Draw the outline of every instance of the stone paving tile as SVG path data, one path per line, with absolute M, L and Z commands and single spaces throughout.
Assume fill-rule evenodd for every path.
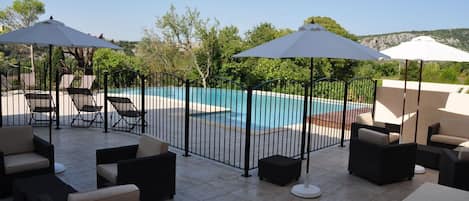
M 176 182 L 176 194 L 173 200 L 216 201 L 256 201 L 260 200 L 285 201 L 305 200 L 294 196 L 290 192 L 291 187 L 298 183 L 302 183 L 309 178 L 312 184 L 320 187 L 323 193 L 321 197 L 311 200 L 368 200 L 372 201 L 401 200 L 425 182 L 437 183 L 438 171 L 429 170 L 425 175 L 416 175 L 412 181 L 405 181 L 388 185 L 378 186 L 360 178 L 348 174 L 347 168 L 348 158 L 348 148 L 333 147 L 311 153 L 310 174 L 308 178 L 302 171 L 302 176 L 298 181 L 282 187 L 258 179 L 256 170 L 251 171 L 252 176 L 247 178 L 241 176 L 242 171 L 198 156 L 183 157 L 181 151 L 171 149 L 177 153 Z M 138 142 L 138 136 L 120 133 L 110 133 L 104 134 L 101 129 L 65 129 L 54 130 L 53 140 L 56 151 L 56 161 L 64 164 L 67 168 L 66 172 L 58 176 L 80 191 L 88 191 L 96 189 L 95 149 L 97 149 L 135 144 Z M 46 138 L 47 129 L 37 128 L 36 132 L 42 137 Z M 302 165 L 304 171 L 306 167 L 306 161 Z M 11 201 L 11 199 L 0 199 L 0 201 Z

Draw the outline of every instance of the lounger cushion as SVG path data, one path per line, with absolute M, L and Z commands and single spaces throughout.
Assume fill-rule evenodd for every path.
M 458 158 L 460 160 L 469 161 L 469 148 L 465 147 L 461 147 L 460 149 L 459 147 Z
M 399 141 L 400 135 L 400 133 L 392 132 L 390 132 L 389 137 L 389 142 L 392 143 Z
M 356 122 L 360 124 L 369 125 L 369 126 L 373 126 L 374 124 L 372 116 L 372 114 L 368 112 L 369 113 L 363 113 L 357 116 Z
M 31 126 L 27 126 L 23 127 L 18 127 L 0 128 L 0 150 L 6 155 L 33 152 L 34 150 L 33 135 L 33 131 Z
M 101 164 L 97 166 L 97 174 L 104 178 L 113 184 L 116 184 L 117 182 L 118 168 L 117 163 L 114 163 L 110 164 Z
M 387 134 L 386 134 L 369 129 L 364 128 L 360 128 L 358 132 L 358 138 L 359 140 L 374 144 L 385 145 L 389 144 L 390 138 Z
M 4 157 L 5 167 L 5 172 L 6 174 L 10 174 L 40 169 L 49 167 L 49 160 L 46 158 L 40 155 L 33 153 L 24 153 L 20 154 L 8 155 Z
M 454 145 L 459 145 L 466 142 L 467 141 L 469 141 L 469 139 L 453 136 L 442 134 L 436 134 L 431 136 L 431 140 L 432 142 L 436 142 L 445 144 Z
M 114 102 L 113 104 L 117 110 L 122 111 L 133 111 L 134 109 L 132 103 L 122 103 Z
M 68 201 L 139 201 L 140 195 L 138 187 L 132 184 L 124 185 L 103 188 L 99 189 L 95 191 L 80 193 L 73 193 L 68 195 Z
M 167 143 L 150 136 L 146 135 L 142 135 L 140 139 L 138 149 L 136 154 L 137 158 L 152 156 L 158 155 L 162 153 L 166 153 L 168 150 L 168 145 Z

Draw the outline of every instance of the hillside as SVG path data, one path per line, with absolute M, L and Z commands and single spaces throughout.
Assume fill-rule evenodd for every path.
M 359 38 L 362 44 L 363 44 L 376 49 L 381 50 L 397 45 L 402 42 L 408 41 L 415 37 L 424 35 L 432 37 L 438 41 L 451 46 L 467 51 L 469 51 L 469 29 L 440 29 L 442 30 L 422 31 L 414 31 L 402 32 L 390 33 L 375 35 L 370 35 L 360 36 Z

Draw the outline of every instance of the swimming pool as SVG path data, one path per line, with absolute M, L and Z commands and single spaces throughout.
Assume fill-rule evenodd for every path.
M 252 108 L 251 127 L 255 129 L 264 129 L 282 127 L 294 124 L 302 123 L 303 117 L 303 98 L 300 96 L 294 96 L 282 94 L 267 94 L 254 91 L 252 98 Z M 222 107 L 229 108 L 230 112 L 199 113 L 192 116 L 215 122 L 244 128 L 246 121 L 246 106 L 247 92 L 242 90 L 225 89 L 217 88 L 206 88 L 190 87 L 190 102 Z M 145 95 L 149 95 L 175 99 L 180 100 L 185 100 L 185 87 L 150 87 L 145 89 Z M 343 105 L 334 101 L 328 101 L 314 100 L 312 111 L 313 115 L 339 111 L 343 110 Z M 347 109 L 354 109 L 354 106 L 348 106 Z M 126 93 L 133 93 L 136 91 L 130 92 L 127 88 Z M 197 110 L 197 108 L 191 108 L 191 110 Z

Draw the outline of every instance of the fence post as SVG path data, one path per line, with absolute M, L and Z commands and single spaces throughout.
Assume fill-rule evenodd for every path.
M 47 62 L 44 62 L 43 65 L 43 90 L 46 90 L 47 86 L 46 87 L 47 79 L 47 73 L 45 72 L 47 68 Z
M 106 70 L 104 73 L 104 132 L 107 133 L 108 131 L 108 106 L 107 102 L 108 96 L 108 73 Z
M 305 84 L 304 87 L 304 99 L 303 106 L 304 104 L 303 111 L 303 120 L 301 138 L 301 157 L 300 155 L 301 160 L 304 160 L 305 145 L 306 135 L 306 130 L 308 121 L 307 117 L 308 101 L 308 84 Z
M 22 83 L 21 78 L 21 64 L 18 60 L 17 67 L 18 65 L 18 73 L 17 77 L 18 81 L 18 89 L 21 89 L 22 85 L 21 87 Z
M 184 122 L 185 120 L 184 127 L 184 140 L 185 138 L 184 151 L 185 151 L 184 156 L 186 157 L 190 156 L 189 153 L 189 137 L 190 119 L 190 101 L 190 84 L 189 80 L 185 80 L 185 109 Z
M 143 74 L 139 73 L 140 74 L 141 82 L 141 111 L 142 109 L 141 116 L 141 132 L 142 134 L 145 133 L 145 76 Z
M 373 99 L 372 112 L 372 116 L 374 120 L 375 115 L 376 103 L 377 87 L 377 80 L 374 80 L 374 86 Z
M 342 125 L 340 147 L 344 147 L 345 130 L 346 122 L 347 104 L 348 93 L 349 83 L 346 81 L 344 81 L 344 88 L 345 86 L 344 93 L 343 105 L 342 120 Z
M 60 121 L 60 106 L 59 95 L 60 97 L 59 91 L 60 83 L 59 81 L 60 77 L 59 73 L 59 69 L 57 69 L 56 74 L 55 80 L 56 82 L 56 99 L 56 129 L 60 129 L 60 125 L 59 127 Z
M 244 162 L 244 173 L 242 176 L 246 177 L 250 177 L 252 175 L 249 175 L 250 150 L 251 125 L 252 109 L 252 88 L 250 85 L 247 90 L 247 101 L 246 108 L 247 106 L 246 115 L 245 137 L 245 143 Z
M 2 108 L 3 103 L 2 99 L 3 95 L 2 97 L 2 90 L 0 86 L 0 127 L 3 127 L 3 113 L 2 109 L 3 107 Z M 4 83 L 2 81 L 2 77 L 4 76 L 0 76 L 0 83 Z M 4 81 L 7 83 L 8 81 L 8 79 Z M 7 78 L 7 76 L 4 77 Z M 5 87 L 7 87 L 6 85 Z

